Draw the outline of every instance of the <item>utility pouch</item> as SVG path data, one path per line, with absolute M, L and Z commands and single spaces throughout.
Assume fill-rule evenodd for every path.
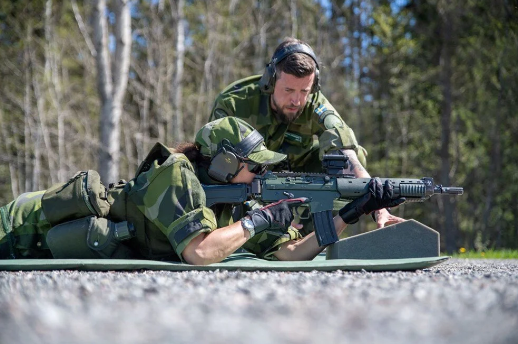
M 119 247 L 121 241 L 134 237 L 135 231 L 131 223 L 125 221 L 117 223 L 115 223 L 104 218 L 98 218 L 94 216 L 90 216 L 79 219 L 63 223 L 50 229 L 47 235 L 47 244 L 51 251 L 54 258 L 60 259 L 71 259 L 69 258 L 83 259 L 111 258 Z
M 64 222 L 92 215 L 100 217 L 105 217 L 109 212 L 110 205 L 107 200 L 107 196 L 106 187 L 102 184 L 98 172 L 91 170 L 78 172 L 66 183 L 56 184 L 50 187 L 43 196 L 42 201 L 42 207 L 46 218 L 50 224 L 54 226 Z

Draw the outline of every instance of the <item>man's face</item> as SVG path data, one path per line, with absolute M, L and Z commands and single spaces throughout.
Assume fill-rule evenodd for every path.
M 314 74 L 301 78 L 281 72 L 276 81 L 274 91 L 271 98 L 271 107 L 276 113 L 276 119 L 283 123 L 288 124 L 294 121 L 302 112 L 312 88 L 314 78 Z

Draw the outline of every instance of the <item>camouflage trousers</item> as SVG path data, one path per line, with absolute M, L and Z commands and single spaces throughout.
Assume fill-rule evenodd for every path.
M 27 258 L 52 258 L 52 256 L 46 242 L 46 235 L 51 227 L 50 223 L 46 220 L 41 205 L 41 200 L 45 190 L 41 191 L 24 193 L 8 204 L 0 208 L 0 259 Z

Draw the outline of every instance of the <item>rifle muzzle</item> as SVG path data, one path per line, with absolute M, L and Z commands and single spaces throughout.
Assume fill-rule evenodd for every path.
M 461 187 L 444 187 L 441 185 L 436 185 L 435 188 L 434 193 L 439 194 L 437 193 L 445 194 L 458 195 L 462 195 L 463 193 L 463 188 Z

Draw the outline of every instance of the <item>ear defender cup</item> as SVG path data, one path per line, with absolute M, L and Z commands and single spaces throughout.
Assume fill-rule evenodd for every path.
M 209 176 L 214 179 L 221 182 L 228 182 L 240 172 L 240 162 L 246 157 L 259 145 L 265 140 L 258 131 L 254 129 L 247 137 L 234 146 L 226 139 L 222 141 L 221 146 L 212 159 L 208 171 Z
M 273 94 L 276 78 L 276 65 L 290 55 L 296 53 L 302 53 L 311 57 L 314 61 L 316 65 L 315 76 L 311 91 L 311 93 L 317 93 L 320 89 L 319 65 L 316 57 L 312 49 L 308 46 L 304 44 L 293 44 L 285 47 L 275 54 L 265 68 L 265 70 L 259 82 L 259 86 L 261 91 L 266 94 Z
M 274 90 L 275 80 L 275 66 L 271 61 L 266 65 L 265 70 L 260 80 L 259 81 L 259 86 L 261 91 L 266 94 L 272 94 Z
M 212 159 L 208 171 L 209 176 L 214 179 L 221 182 L 228 182 L 237 174 L 239 170 L 240 160 L 236 154 L 229 150 L 223 147 Z

